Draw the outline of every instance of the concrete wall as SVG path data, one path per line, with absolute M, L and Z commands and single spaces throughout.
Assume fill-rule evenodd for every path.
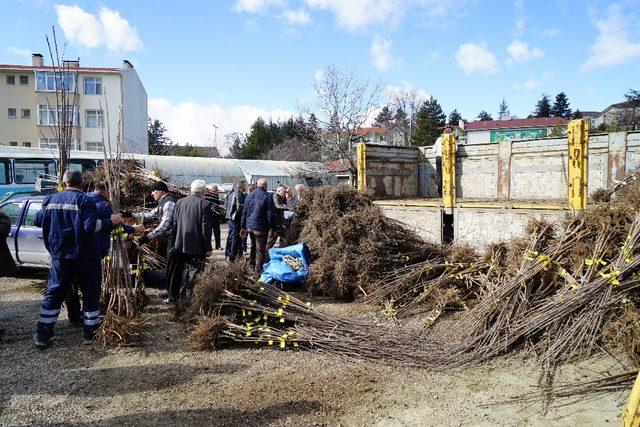
M 564 137 L 467 145 L 459 145 L 456 154 L 456 190 L 458 199 L 509 200 L 540 200 L 560 202 L 567 199 L 567 185 L 568 167 L 567 160 L 568 142 Z M 438 198 L 436 182 L 436 157 L 429 147 L 389 147 L 392 151 L 380 150 L 377 146 L 372 149 L 367 147 L 367 185 L 371 195 L 379 199 L 405 197 L 417 197 Z M 589 143 L 589 167 L 588 190 L 589 194 L 600 188 L 606 188 L 626 174 L 627 170 L 640 168 L 640 131 L 590 135 Z
M 454 242 L 460 244 L 467 244 L 481 251 L 485 249 L 488 245 L 523 235 L 527 222 L 532 218 L 543 218 L 553 223 L 563 220 L 571 212 L 564 210 L 525 209 L 469 207 L 459 207 L 454 210 Z M 394 205 L 389 202 L 378 202 L 383 212 L 387 217 L 397 220 L 415 232 L 428 242 L 441 243 L 442 239 L 442 208 L 414 205 L 410 202 L 404 205 Z
M 419 188 L 419 171 L 420 151 L 414 147 L 395 147 L 383 145 L 374 145 L 366 144 L 366 187 L 368 192 L 372 197 L 382 199 L 418 197 L 420 193 Z
M 442 243 L 442 217 L 441 208 L 434 207 L 414 206 L 403 206 L 381 205 L 380 206 L 385 216 L 398 221 L 409 228 L 426 241 L 438 244 Z
M 129 68 L 125 63 L 125 67 L 121 70 L 122 82 L 123 132 L 123 139 L 125 151 L 132 153 L 148 154 L 148 139 L 147 132 L 148 110 L 148 99 L 146 91 L 134 68 Z

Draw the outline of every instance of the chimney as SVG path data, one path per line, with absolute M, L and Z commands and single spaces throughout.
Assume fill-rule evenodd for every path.
M 79 68 L 79 59 L 77 60 L 63 60 L 63 69 L 70 69 Z
M 44 62 L 43 55 L 38 53 L 34 53 L 33 55 L 32 53 L 32 66 L 37 67 L 42 67 L 44 66 Z
M 123 69 L 133 69 L 134 67 L 131 63 L 130 61 L 125 59 L 124 61 L 123 59 Z

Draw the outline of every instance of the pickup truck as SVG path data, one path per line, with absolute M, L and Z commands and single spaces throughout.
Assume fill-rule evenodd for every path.
M 22 197 L 15 197 L 0 204 L 0 210 L 8 216 L 11 221 L 11 230 L 6 242 L 16 263 L 20 267 L 38 268 L 45 269 L 50 267 L 50 256 L 44 245 L 42 229 L 35 226 L 36 215 L 40 211 L 45 196 L 38 196 L 26 195 Z

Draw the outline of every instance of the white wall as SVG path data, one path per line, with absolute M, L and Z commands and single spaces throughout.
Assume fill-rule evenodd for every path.
M 105 145 L 108 145 L 108 135 L 111 134 L 111 144 L 115 145 L 118 131 L 118 119 L 119 111 L 122 101 L 120 75 L 116 73 L 110 74 L 98 74 L 80 73 L 78 82 L 80 97 L 79 105 L 81 130 L 80 137 L 82 149 L 86 149 L 86 142 L 102 142 L 103 138 L 103 128 L 86 128 L 86 110 L 103 110 L 104 135 Z M 102 77 L 102 94 L 90 95 L 84 94 L 84 77 Z M 107 119 L 107 110 L 109 116 Z
M 480 131 L 469 131 L 467 134 L 467 144 L 473 144 L 490 143 L 490 130 L 482 130 Z
M 148 140 L 147 133 L 148 111 L 148 99 L 146 91 L 135 69 L 129 68 L 125 65 L 125 69 L 121 70 L 122 80 L 123 116 L 123 136 L 125 152 L 135 153 L 148 154 Z

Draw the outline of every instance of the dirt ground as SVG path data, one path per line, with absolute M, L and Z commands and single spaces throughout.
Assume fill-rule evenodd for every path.
M 545 416 L 540 404 L 495 404 L 510 397 L 531 391 L 539 376 L 534 362 L 516 355 L 499 359 L 477 367 L 436 373 L 407 368 L 392 368 L 376 364 L 347 362 L 337 357 L 310 351 L 301 352 L 283 351 L 270 348 L 238 348 L 212 352 L 191 351 L 183 326 L 168 321 L 168 312 L 161 304 L 156 290 L 149 290 L 152 299 L 147 313 L 153 317 L 142 346 L 105 350 L 97 346 L 83 346 L 81 330 L 68 324 L 65 310 L 58 321 L 54 345 L 45 351 L 36 350 L 31 342 L 41 299 L 40 290 L 45 277 L 28 271 L 17 278 L 0 279 L 0 328 L 7 330 L 0 343 L 0 425 L 296 425 L 344 425 L 348 426 L 391 425 L 589 425 L 618 424 L 627 393 L 615 393 L 554 403 Z M 576 365 L 564 366 L 558 376 L 558 382 L 594 379 L 597 372 L 619 368 L 612 358 L 601 357 Z M 324 304 L 324 309 L 340 312 L 341 304 Z

